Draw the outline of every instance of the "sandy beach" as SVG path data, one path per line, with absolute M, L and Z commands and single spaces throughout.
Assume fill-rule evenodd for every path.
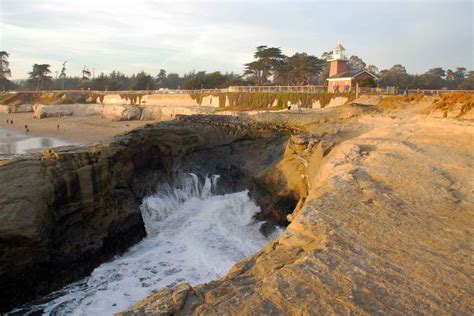
M 110 138 L 151 122 L 139 121 L 131 121 L 113 122 L 102 119 L 100 115 L 82 117 L 76 116 L 67 116 L 59 118 L 53 118 L 37 119 L 33 118 L 33 113 L 9 113 L 11 114 L 0 113 L 0 129 L 5 129 L 25 135 L 25 124 L 29 129 L 28 137 L 51 137 L 75 143 L 88 143 L 104 141 Z M 7 120 L 13 120 L 13 124 L 7 123 Z

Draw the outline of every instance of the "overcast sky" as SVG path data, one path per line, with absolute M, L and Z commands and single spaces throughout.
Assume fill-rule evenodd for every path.
M 163 68 L 170 72 L 184 73 L 193 70 L 242 72 L 242 64 L 251 61 L 256 45 L 280 46 L 285 54 L 304 52 L 318 56 L 329 50 L 340 40 L 349 55 L 358 55 L 368 64 L 374 64 L 382 70 L 400 62 L 411 73 L 421 73 L 433 67 L 453 68 L 462 65 L 470 70 L 474 68 L 473 1 L 325 1 L 186 1 L 120 0 L 111 1 L 97 0 L 0 0 L 0 49 L 9 52 L 13 79 L 25 78 L 35 62 L 52 64 L 53 73 L 60 70 L 62 61 L 68 60 L 68 75 L 78 75 L 84 65 L 98 73 L 116 69 L 129 74 L 143 70 L 155 75 Z

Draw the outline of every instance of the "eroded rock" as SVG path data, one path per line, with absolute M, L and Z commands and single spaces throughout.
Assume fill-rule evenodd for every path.
M 0 167 L 0 272 L 0 310 L 5 311 L 13 306 L 58 288 L 91 272 L 94 267 L 138 241 L 144 236 L 145 232 L 138 206 L 145 195 L 151 193 L 159 181 L 168 182 L 172 180 L 177 165 L 194 170 L 193 156 L 205 157 L 210 166 L 222 173 L 234 163 L 226 160 L 226 153 L 240 142 L 254 140 L 271 136 L 251 128 L 243 128 L 237 124 L 227 127 L 189 122 L 177 122 L 146 127 L 117 138 L 112 142 L 88 147 L 73 147 L 61 150 L 50 150 L 6 161 Z M 244 144 L 238 147 L 242 153 L 235 156 L 237 162 L 247 149 Z
M 235 265 L 224 278 L 208 283 L 191 287 L 183 285 L 157 292 L 129 309 L 123 315 L 153 314 L 171 306 L 173 314 L 200 315 L 239 315 L 362 314 L 472 314 L 471 285 L 474 271 L 469 259 L 473 251 L 472 228 L 474 224 L 474 199 L 472 195 L 473 149 L 470 139 L 474 137 L 472 124 L 466 121 L 458 122 L 424 117 L 418 120 L 408 120 L 404 118 L 367 116 L 358 120 L 371 127 L 358 135 L 354 134 L 341 142 L 338 138 L 343 132 L 339 131 L 331 137 L 336 144 L 322 147 L 321 142 L 328 144 L 327 136 L 321 136 L 322 141 L 307 152 L 305 137 L 294 137 L 287 145 L 284 158 L 286 164 L 277 166 L 284 175 L 295 172 L 293 187 L 301 189 L 306 185 L 308 189 L 304 202 L 291 214 L 292 220 L 283 234 L 261 251 Z M 181 297 L 183 291 L 193 294 L 183 302 L 172 299 L 174 295 Z M 315 135 L 319 134 L 319 126 L 306 125 L 305 130 Z M 301 173 L 308 182 L 295 181 Z M 183 306 L 193 306 L 186 311 Z M 331 129 L 324 125 L 326 132 Z
M 141 110 L 138 106 L 128 105 L 105 105 L 102 113 L 103 117 L 112 121 L 122 121 L 135 120 L 139 120 L 141 116 Z

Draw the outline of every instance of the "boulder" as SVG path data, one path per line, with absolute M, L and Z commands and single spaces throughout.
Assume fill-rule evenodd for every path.
M 71 104 L 73 105 L 68 105 L 72 108 L 74 117 L 75 116 L 85 116 L 102 114 L 104 106 L 101 104 Z
M 37 118 L 55 117 L 62 116 L 68 116 L 72 115 L 77 116 L 82 116 L 97 115 L 102 113 L 103 109 L 103 105 L 99 104 L 65 104 L 49 105 L 37 104 L 31 107 L 34 112 L 34 117 Z
M 11 107 L 11 113 L 31 112 L 33 111 L 33 105 L 31 104 L 20 104 L 22 105 L 12 106 Z
M 68 105 L 52 105 L 36 104 L 33 106 L 34 116 L 34 117 L 40 119 L 49 117 L 68 116 L 72 115 L 73 113 L 72 107 Z
M 139 107 L 130 105 L 105 105 L 103 109 L 103 117 L 112 121 L 123 121 L 136 120 L 140 120 L 141 114 L 141 110 Z
M 162 117 L 162 112 L 160 107 L 158 106 L 147 106 L 142 109 L 142 114 L 140 120 L 143 121 L 160 121 Z

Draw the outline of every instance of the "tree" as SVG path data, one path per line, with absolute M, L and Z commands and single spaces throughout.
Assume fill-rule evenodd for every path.
M 89 79 L 91 75 L 91 73 L 89 69 L 88 70 L 85 64 L 81 73 L 81 88 L 84 89 L 88 86 Z
M 105 88 L 105 90 L 113 91 L 128 90 L 130 83 L 130 79 L 123 74 L 119 71 L 113 70 L 108 76 L 107 84 Z
M 64 90 L 64 86 L 66 75 L 66 65 L 67 61 L 65 61 L 62 65 L 62 67 L 59 77 L 61 80 L 61 89 Z
M 469 71 L 469 72 L 466 79 L 465 77 L 464 79 L 459 85 L 457 88 L 457 89 L 464 90 L 474 90 L 474 71 Z
M 309 55 L 305 53 L 296 53 L 292 56 L 286 58 L 276 71 L 275 78 L 275 82 L 294 85 L 307 85 L 315 83 L 322 71 L 325 61 L 314 56 Z
M 395 86 L 401 88 L 408 88 L 411 82 L 411 77 L 407 73 L 405 67 L 399 64 L 396 64 L 391 68 L 387 70 L 382 70 L 380 73 L 380 82 L 382 86 Z
M 433 68 L 429 70 L 420 76 L 415 76 L 416 81 L 411 85 L 417 88 L 428 89 L 440 89 L 445 87 L 446 82 L 443 78 L 446 76 L 446 72 L 442 68 L 438 67 L 437 68 Z
M 332 59 L 333 55 L 332 51 L 328 51 L 330 52 L 325 52 L 321 55 L 321 59 L 325 61 L 324 66 L 323 64 L 321 75 L 319 79 L 319 83 L 322 84 L 327 84 L 327 83 L 326 79 L 329 77 L 330 71 L 330 60 Z
M 9 54 L 5 51 L 0 51 L 0 83 L 2 87 L 2 91 L 5 91 L 10 85 L 10 81 L 7 77 L 11 77 L 11 71 L 9 65 L 9 60 L 8 62 Z
M 247 79 L 254 81 L 257 85 L 261 85 L 265 80 L 266 82 L 266 78 L 263 78 L 264 66 L 262 62 L 258 61 L 254 61 L 249 63 L 245 64 L 244 74 L 249 78 Z
M 131 90 L 150 90 L 154 89 L 154 80 L 152 76 L 142 70 L 142 71 L 138 73 L 132 77 L 131 86 L 130 85 Z
M 455 85 L 455 89 L 456 88 L 466 79 L 466 68 L 462 67 L 457 67 L 455 72 L 453 73 Z
M 227 73 L 223 74 L 219 71 L 208 73 L 201 71 L 196 73 L 192 72 L 184 76 L 183 89 L 204 89 L 225 88 L 231 85 L 239 85 L 244 83 L 242 80 L 241 76 L 237 75 L 233 73 Z
M 164 86 L 166 88 L 172 89 L 176 89 L 180 87 L 184 80 L 184 79 L 179 76 L 179 74 L 175 73 L 168 73 L 166 79 Z
M 43 88 L 44 84 L 52 82 L 52 76 L 48 75 L 51 73 L 50 66 L 49 64 L 34 64 L 31 72 L 29 72 L 31 82 L 35 83 L 36 89 L 37 91 Z
M 377 67 L 374 65 L 371 65 L 367 66 L 367 71 L 368 71 L 373 74 L 377 76 L 378 76 L 380 72 L 379 71 L 378 67 Z
M 88 87 L 93 90 L 100 90 L 102 91 L 107 89 L 109 79 L 104 73 L 100 73 L 96 78 L 94 78 L 89 82 Z
M 360 58 L 357 56 L 354 55 L 350 57 L 348 63 L 348 68 L 351 70 L 361 70 L 365 68 L 366 67 L 366 63 Z
M 457 86 L 456 84 L 456 81 L 454 73 L 451 69 L 448 69 L 446 72 L 446 84 L 449 90 L 450 89 L 455 89 L 453 88 Z
M 268 47 L 263 45 L 256 47 L 257 50 L 254 55 L 255 61 L 245 64 L 245 70 L 244 74 L 255 78 L 256 84 L 260 85 L 268 81 L 269 77 L 272 75 L 274 70 L 278 69 L 283 61 L 285 57 L 282 53 L 280 48 L 272 47 Z
M 163 87 L 164 84 L 166 80 L 167 74 L 165 69 L 160 69 L 159 74 L 157 76 L 157 87 Z

